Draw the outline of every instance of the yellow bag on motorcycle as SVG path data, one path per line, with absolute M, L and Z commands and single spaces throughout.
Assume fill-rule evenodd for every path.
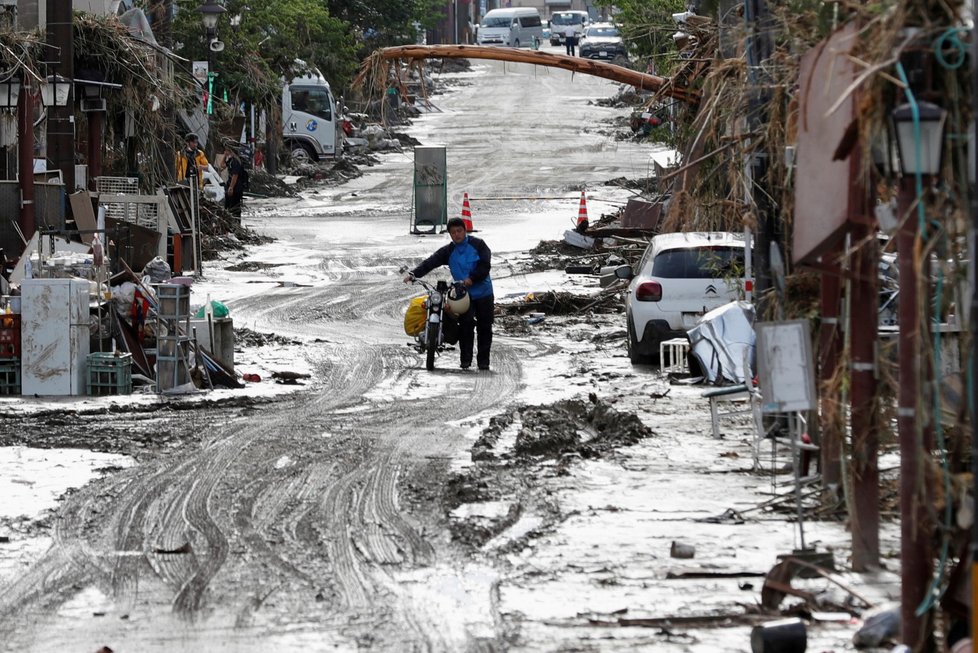
M 427 318 L 427 313 L 425 305 L 426 296 L 419 296 L 411 300 L 404 317 L 404 329 L 407 335 L 412 336 L 416 336 L 423 331 Z

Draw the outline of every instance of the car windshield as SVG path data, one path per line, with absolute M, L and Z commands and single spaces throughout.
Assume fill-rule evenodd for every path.
M 722 278 L 743 272 L 744 266 L 744 252 L 742 248 L 719 246 L 711 246 L 685 249 L 676 249 L 660 252 L 654 259 L 651 276 L 662 278 L 705 279 L 710 278 Z
M 551 24 L 556 25 L 563 26 L 576 24 L 580 24 L 583 22 L 583 18 L 580 14 L 554 13 L 551 19 Z
M 484 20 L 482 27 L 487 27 L 491 28 L 496 27 L 509 27 L 511 24 L 511 18 L 507 17 L 489 17 L 487 16 Z
M 587 37 L 616 37 L 620 35 L 616 27 L 591 27 L 586 32 Z

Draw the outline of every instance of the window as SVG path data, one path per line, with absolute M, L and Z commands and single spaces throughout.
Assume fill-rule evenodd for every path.
M 491 28 L 508 27 L 510 26 L 510 19 L 507 17 L 489 17 L 487 16 L 484 20 L 482 26 L 483 27 Z
M 724 278 L 743 271 L 744 267 L 744 248 L 718 247 L 706 247 L 668 250 L 660 253 L 654 259 L 652 276 L 664 278 L 703 279 Z
M 539 27 L 542 25 L 540 17 L 537 15 L 533 16 L 525 16 L 521 18 L 521 23 L 523 27 Z
M 583 23 L 583 16 L 580 14 L 565 12 L 561 12 L 552 14 L 551 23 L 554 25 L 562 26 L 573 25 L 579 25 Z
M 331 104 L 329 92 L 326 89 L 317 87 L 305 88 L 300 87 L 291 89 L 291 103 L 293 111 L 299 111 L 304 112 L 325 120 L 332 120 Z

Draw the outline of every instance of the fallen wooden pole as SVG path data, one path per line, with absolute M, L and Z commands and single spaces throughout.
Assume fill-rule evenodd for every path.
M 644 73 L 609 63 L 540 51 L 512 48 L 466 45 L 407 45 L 378 49 L 366 59 L 354 81 L 354 85 L 363 85 L 379 62 L 386 60 L 440 58 L 461 58 L 506 61 L 561 68 L 572 72 L 592 75 L 631 85 L 640 90 L 658 91 L 663 90 L 670 97 L 691 104 L 698 104 L 701 95 L 697 90 L 673 86 L 670 79 Z

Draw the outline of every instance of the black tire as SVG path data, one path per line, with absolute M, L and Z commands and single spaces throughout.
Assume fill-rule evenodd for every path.
M 645 354 L 639 352 L 637 338 L 635 335 L 631 317 L 628 315 L 627 342 L 627 349 L 630 361 L 632 365 L 641 364 L 652 364 L 655 357 Z
M 435 368 L 434 364 L 437 345 L 438 333 L 438 329 L 435 325 L 429 324 L 426 334 L 426 369 L 432 372 Z
M 316 161 L 316 157 L 313 151 L 307 145 L 300 143 L 291 146 L 290 151 L 290 155 L 293 165 L 300 165 L 310 163 Z

